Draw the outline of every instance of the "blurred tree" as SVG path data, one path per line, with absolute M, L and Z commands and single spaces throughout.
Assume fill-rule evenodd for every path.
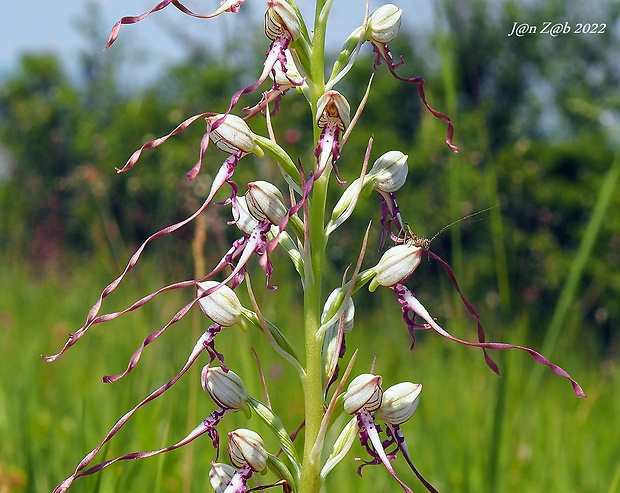
M 443 21 L 443 28 L 451 40 L 450 50 L 457 76 L 458 102 L 465 111 L 479 109 L 483 111 L 492 152 L 516 138 L 568 138 L 591 125 L 591 103 L 600 108 L 610 105 L 619 108 L 620 100 L 613 88 L 620 84 L 620 53 L 613 48 L 620 40 L 617 22 L 620 17 L 620 3 L 608 0 L 584 3 L 552 1 L 526 3 L 514 1 L 496 2 L 477 0 L 467 4 L 453 0 L 442 0 L 437 14 Z M 545 21 L 568 22 L 572 32 L 555 36 L 541 33 Z M 533 25 L 540 32 L 521 36 L 508 36 L 515 22 Z M 575 33 L 578 23 L 598 26 L 597 33 Z
M 553 1 L 526 3 L 514 1 L 496 2 L 477 0 L 466 5 L 452 0 L 442 0 L 439 12 L 450 48 L 451 62 L 456 75 L 459 109 L 458 141 L 467 143 L 462 152 L 468 162 L 475 162 L 481 177 L 471 182 L 461 181 L 462 197 L 475 195 L 470 183 L 494 182 L 505 225 L 504 230 L 511 289 L 517 299 L 531 303 L 532 326 L 544 329 L 550 316 L 546 307 L 553 305 L 580 240 L 605 174 L 617 150 L 605 122 L 620 112 L 620 100 L 616 89 L 620 83 L 620 53 L 614 48 L 620 41 L 620 4 L 607 0 L 584 3 Z M 612 353 L 617 350 L 611 341 L 613 320 L 620 320 L 617 291 L 618 240 L 620 203 L 617 199 L 608 215 L 610 221 L 597 245 L 596 254 L 590 259 L 583 284 L 587 294 L 575 309 L 589 318 L 589 323 L 601 327 L 603 346 Z M 572 32 L 555 36 L 541 33 L 508 37 L 514 23 L 528 23 L 541 30 L 545 21 L 568 23 Z M 581 26 L 598 24 L 598 33 L 587 32 L 575 33 L 579 22 Z M 605 264 L 609 274 L 601 276 Z M 617 133 L 617 122 L 610 133 Z
M 428 100 L 437 110 L 449 112 L 456 126 L 456 142 L 463 147 L 459 156 L 451 156 L 437 135 L 442 124 L 424 112 L 415 86 L 395 81 L 382 66 L 375 76 L 367 109 L 349 140 L 339 166 L 342 178 L 350 182 L 357 176 L 372 127 L 390 128 L 390 133 L 376 136 L 372 160 L 387 150 L 398 149 L 409 154 L 410 178 L 398 197 L 404 216 L 418 234 L 428 236 L 457 218 L 451 202 L 457 200 L 457 214 L 465 215 L 498 202 L 504 223 L 502 239 L 512 296 L 531 307 L 532 326 L 544 326 L 550 315 L 546 308 L 555 300 L 614 150 L 601 121 L 619 111 L 620 55 L 618 51 L 620 4 L 601 0 L 594 6 L 554 1 L 537 3 L 442 0 L 438 7 L 438 31 L 401 35 L 391 46 L 395 58 L 402 53 L 406 63 L 398 71 L 405 76 L 425 75 Z M 0 247 L 13 254 L 28 252 L 34 261 L 52 259 L 69 250 L 90 251 L 112 263 L 117 249 L 135 247 L 149 234 L 193 212 L 207 192 L 213 172 L 223 156 L 210 149 L 202 174 L 189 185 L 184 173 L 195 163 L 204 126 L 199 122 L 158 149 L 146 152 L 133 172 L 119 177 L 113 171 L 146 141 L 166 134 L 185 118 L 204 111 L 223 111 L 228 107 L 227 88 L 250 83 L 251 74 L 258 74 L 265 47 L 252 43 L 252 29 L 208 45 L 178 32 L 178 40 L 188 48 L 189 57 L 136 92 L 119 82 L 126 49 L 100 52 L 107 34 L 95 8 L 88 13 L 80 27 L 91 42 L 81 57 L 82 78 L 71 82 L 54 55 L 25 55 L 19 68 L 0 87 L 0 140 L 10 153 L 13 165 L 11 178 L 0 185 L 3 214 Z M 616 274 L 620 259 L 620 205 L 617 199 L 585 278 L 586 294 L 578 309 L 590 323 L 603 328 L 609 343 L 620 316 L 620 277 Z M 477 227 L 462 227 L 458 235 L 445 234 L 436 239 L 432 249 L 453 262 L 460 240 L 468 258 L 461 279 L 473 301 L 497 309 L 497 265 L 487 222 Z M 281 103 L 290 109 L 286 122 L 274 115 L 273 124 L 281 143 L 308 168 L 312 162 L 312 150 L 301 147 L 311 132 L 300 123 L 308 110 L 304 101 L 290 95 Z M 604 34 L 508 37 L 514 21 L 536 23 L 546 19 L 606 21 Z M 373 70 L 370 51 L 366 63 L 354 66 L 352 75 L 336 87 L 357 107 Z M 184 262 L 187 245 L 164 243 L 166 248 L 148 247 L 168 263 Z M 331 257 L 339 270 L 358 256 L 345 242 L 331 245 Z M 231 239 L 218 237 L 217 223 L 231 218 L 228 207 L 209 218 L 210 238 L 227 245 Z M 378 220 L 378 198 L 372 197 L 350 220 L 354 227 L 366 228 L 357 221 L 371 213 Z M 255 175 L 261 161 L 249 160 L 235 172 L 241 182 Z M 254 57 L 241 57 L 231 39 L 241 35 L 256 51 Z M 226 50 L 226 64 L 215 61 L 209 50 Z M 258 92 L 241 101 L 240 106 L 255 104 Z M 264 133 L 264 124 L 255 119 L 253 129 Z M 367 262 L 377 257 L 371 242 Z
M 73 160 L 71 140 L 77 129 L 79 122 L 75 115 L 79 110 L 77 92 L 68 81 L 57 59 L 51 55 L 27 55 L 22 58 L 21 66 L 17 73 L 7 80 L 0 91 L 0 112 L 2 119 L 0 130 L 0 138 L 9 151 L 15 165 L 12 170 L 12 191 L 7 193 L 5 200 L 6 209 L 5 218 L 6 236 L 20 252 L 26 244 L 32 257 L 44 262 L 59 255 L 66 236 L 66 226 L 63 219 L 67 205 L 67 197 L 62 191 L 62 179 L 78 164 Z

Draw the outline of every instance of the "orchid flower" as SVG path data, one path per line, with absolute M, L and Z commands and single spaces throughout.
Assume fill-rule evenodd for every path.
M 419 473 L 410 461 L 409 455 L 403 440 L 399 441 L 400 424 L 406 421 L 412 416 L 418 405 L 418 399 L 422 386 L 407 382 L 391 387 L 384 394 L 381 388 L 382 376 L 367 374 L 362 374 L 352 380 L 344 396 L 344 408 L 346 412 L 355 416 L 357 421 L 357 426 L 360 442 L 370 456 L 371 461 L 366 461 L 357 469 L 360 475 L 364 466 L 382 464 L 399 484 L 406 493 L 414 493 L 398 476 L 390 462 L 396 458 L 395 454 L 385 451 L 391 445 L 396 445 L 396 450 L 403 450 L 409 465 L 428 490 L 433 493 L 438 493 Z M 382 440 L 379 436 L 383 429 L 376 423 L 376 419 L 384 420 L 388 428 L 388 440 Z
M 326 168 L 329 162 L 333 168 L 337 179 L 340 184 L 343 184 L 338 176 L 338 171 L 335 165 L 340 156 L 340 146 L 339 137 L 348 127 L 350 123 L 350 106 L 346 99 L 337 91 L 333 90 L 324 93 L 319 100 L 317 106 L 317 125 L 321 130 L 321 134 L 315 151 L 315 155 L 317 159 L 316 175 L 320 176 Z

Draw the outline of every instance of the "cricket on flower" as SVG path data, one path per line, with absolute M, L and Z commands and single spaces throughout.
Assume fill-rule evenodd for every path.
M 388 45 L 398 34 L 403 11 L 388 3 L 370 13 L 367 4 L 361 25 L 349 35 L 326 80 L 325 41 L 327 22 L 334 0 L 318 0 L 313 24 L 309 28 L 294 0 L 268 0 L 264 16 L 266 56 L 262 72 L 253 83 L 232 93 L 228 108 L 213 108 L 185 120 L 168 134 L 143 144 L 117 172 L 129 172 L 144 152 L 158 147 L 201 119 L 207 128 L 198 146 L 198 159 L 186 175 L 190 181 L 200 174 L 210 142 L 225 156 L 218 170 L 209 162 L 215 178 L 201 206 L 189 217 L 152 234 L 133 254 L 121 274 L 102 291 L 81 328 L 71 334 L 61 351 L 44 359 L 51 363 L 79 341 L 94 326 L 134 311 L 172 290 L 188 290 L 192 297 L 166 324 L 148 335 L 131 357 L 124 373 L 104 377 L 104 382 L 114 382 L 134 370 L 146 348 L 191 311 L 199 309 L 210 322 L 190 352 L 186 362 L 173 379 L 164 383 L 122 416 L 102 440 L 53 491 L 65 492 L 74 482 L 120 461 L 142 459 L 175 450 L 206 434 L 214 447 L 209 478 L 215 493 L 240 493 L 278 487 L 285 492 L 318 493 L 324 486 L 326 477 L 337 466 L 354 468 L 349 452 L 357 439 L 366 453 L 358 472 L 371 465 L 383 466 L 405 493 L 414 489 L 400 478 L 394 466 L 410 468 L 426 491 L 437 491 L 414 466 L 418 446 L 409 449 L 400 425 L 411 419 L 418 406 L 423 384 L 406 381 L 390 383 L 384 391 L 382 376 L 374 373 L 375 362 L 365 362 L 363 372 L 354 374 L 357 352 L 346 347 L 355 323 L 354 294 L 365 286 L 372 292 L 381 286 L 395 292 L 413 348 L 416 330 L 432 330 L 450 341 L 482 349 L 487 365 L 498 374 L 499 370 L 488 351 L 518 348 L 572 383 L 575 394 L 584 397 L 583 389 L 563 370 L 530 348 L 486 341 L 479 315 L 462 293 L 450 266 L 429 249 L 431 241 L 417 237 L 403 220 L 395 196 L 407 180 L 408 156 L 395 149 L 372 160 L 374 138 L 369 135 L 365 156 L 348 156 L 346 166 L 357 163 L 356 179 L 346 184 L 338 175 L 347 139 L 356 126 L 372 87 L 372 73 L 385 64 L 389 73 L 404 83 L 412 83 L 426 109 L 447 126 L 445 141 L 450 151 L 458 152 L 452 141 L 454 129 L 449 117 L 429 106 L 422 77 L 404 77 L 397 73 L 405 61 L 395 63 Z M 148 244 L 189 224 L 210 207 L 229 207 L 236 238 L 207 276 L 166 285 L 116 312 L 102 313 L 104 303 L 136 265 Z M 186 436 L 164 448 L 127 454 L 98 463 L 95 459 L 101 450 L 133 416 L 136 411 L 170 390 L 197 360 L 202 359 L 201 385 L 216 407 Z M 262 333 L 275 352 L 262 358 L 281 358 L 290 363 L 298 375 L 305 415 L 303 424 L 289 422 L 284 410 L 251 396 L 236 368 L 235 358 L 217 351 L 217 335 L 240 323 Z M 479 329 L 476 343 L 454 337 L 441 326 L 404 283 L 415 273 L 424 256 L 441 264 Z M 359 256 L 343 274 L 341 286 L 325 286 L 324 270 L 329 237 L 341 229 L 360 201 L 375 200 L 373 191 L 378 192 L 381 236 L 378 246 L 383 255 L 375 266 L 365 267 L 368 233 L 360 238 Z M 257 261 L 264 272 L 267 291 L 277 290 L 270 280 L 275 269 L 291 267 L 274 265 L 270 255 L 278 248 L 288 255 L 303 287 L 303 309 L 295 328 L 279 327 L 264 317 L 250 285 L 249 264 Z M 291 155 L 278 142 L 271 118 L 287 119 L 279 104 L 284 97 L 305 99 L 312 117 L 308 124 L 314 133 L 303 156 Z M 355 109 L 335 87 L 361 59 L 361 49 L 369 42 L 375 55 L 365 96 Z M 164 0 L 142 15 L 122 18 L 112 29 L 107 48 L 118 38 L 122 26 L 137 23 L 170 5 L 190 16 L 205 19 L 242 10 L 245 0 L 225 0 L 212 14 L 196 14 L 177 0 Z M 233 180 L 235 170 L 250 153 L 280 171 L 281 181 L 278 185 L 257 177 L 242 188 Z M 226 429 L 226 416 L 238 412 L 261 419 L 276 439 L 280 448 L 268 450 L 262 437 L 250 428 Z M 267 136 L 254 132 L 251 126 L 255 117 L 267 123 Z M 242 95 L 255 94 L 256 106 L 236 108 Z M 340 196 L 329 212 L 328 188 L 336 188 Z M 243 306 L 237 293 L 246 289 L 253 306 Z M 231 191 L 223 202 L 213 202 L 222 188 Z M 228 444 L 222 451 L 222 437 Z M 269 479 L 260 479 L 269 470 Z

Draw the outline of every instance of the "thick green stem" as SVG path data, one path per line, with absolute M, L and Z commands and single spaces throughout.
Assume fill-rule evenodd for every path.
M 314 183 L 312 195 L 308 205 L 308 237 L 306 241 L 307 254 L 305 259 L 312 264 L 304 266 L 304 326 L 306 375 L 304 385 L 305 413 L 304 448 L 299 490 L 300 493 L 318 493 L 323 485 L 320 476 L 320 457 L 312 452 L 318 436 L 324 413 L 321 348 L 323 343 L 317 338 L 317 331 L 320 326 L 322 273 L 327 241 L 325 233 L 325 214 L 329 174 L 326 169 L 322 176 Z M 326 23 L 320 16 L 326 0 L 317 1 L 311 57 L 311 102 L 314 126 L 314 141 L 319 142 L 320 130 L 316 125 L 316 116 L 317 101 L 324 91 L 324 44 Z
M 326 29 L 326 19 L 321 17 L 325 6 L 330 0 L 318 0 L 316 3 L 314 28 L 312 45 L 311 64 L 311 72 L 310 77 L 318 93 L 317 100 L 324 91 L 324 76 L 325 70 L 324 57 L 324 53 Z M 313 95 L 313 103 L 317 102 Z
M 309 226 L 310 234 L 309 242 L 311 265 L 305 276 L 304 311 L 305 349 L 306 363 L 306 378 L 304 387 L 305 401 L 305 441 L 299 493 L 317 493 L 321 487 L 319 457 L 313 456 L 312 451 L 318 436 L 324 412 L 323 399 L 322 364 L 321 353 L 322 345 L 316 334 L 320 326 L 322 273 L 325 254 L 326 238 L 324 231 L 324 218 L 328 177 L 322 177 L 315 183 L 309 210 Z

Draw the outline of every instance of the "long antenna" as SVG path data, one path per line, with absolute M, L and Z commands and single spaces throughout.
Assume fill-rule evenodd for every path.
M 480 211 L 474 212 L 452 222 L 435 233 L 431 239 L 423 238 L 414 233 L 406 222 L 403 226 L 407 228 L 407 233 L 409 236 L 409 240 L 414 246 L 425 248 L 423 249 L 428 250 L 433 240 L 446 230 L 457 224 L 470 218 L 491 210 L 492 209 L 498 206 L 498 203 Z
M 434 236 L 428 240 L 428 245 L 439 235 L 451 227 L 465 220 L 470 218 L 488 211 L 498 206 L 498 203 L 492 206 L 465 216 L 457 220 L 456 220 L 440 229 Z

